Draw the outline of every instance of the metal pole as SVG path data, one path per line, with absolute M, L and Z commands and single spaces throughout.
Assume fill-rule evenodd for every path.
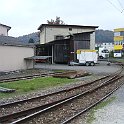
M 52 46 L 52 65 L 54 63 L 53 56 L 54 55 L 53 44 Z

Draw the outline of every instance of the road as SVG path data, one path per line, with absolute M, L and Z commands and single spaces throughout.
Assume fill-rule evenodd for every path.
M 112 64 L 109 66 L 106 64 L 109 62 L 104 61 L 100 61 L 99 64 L 98 64 L 94 66 L 70 66 L 62 64 L 41 64 L 39 63 L 34 66 L 36 68 L 51 69 L 49 70 L 54 69 L 58 69 L 62 70 L 60 69 L 73 70 L 85 70 L 92 73 L 96 74 L 100 74 L 98 75 L 103 74 L 107 74 L 115 72 L 118 70 L 118 66 L 114 64 Z

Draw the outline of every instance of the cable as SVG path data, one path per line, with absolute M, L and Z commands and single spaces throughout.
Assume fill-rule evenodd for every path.
M 123 10 L 124 8 L 121 3 L 120 0 L 117 0 L 120 5 Z
M 122 9 L 121 13 L 123 13 L 124 9 L 124 8 L 121 3 L 120 0 L 117 0 L 120 5 L 120 6 Z
M 122 11 L 118 8 L 109 0 L 107 0 L 115 9 L 122 13 Z

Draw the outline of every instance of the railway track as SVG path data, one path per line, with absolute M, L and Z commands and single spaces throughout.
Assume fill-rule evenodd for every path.
M 53 73 L 32 74 L 34 75 L 18 76 L 19 77 L 3 78 L 3 79 L 0 79 L 0 83 L 4 83 L 4 82 L 13 82 L 13 81 L 19 81 L 19 80 L 27 80 L 27 79 L 39 78 L 39 77 L 47 77 L 47 76 L 52 76 L 52 75 L 57 74 L 53 72 Z M 3 93 L 11 93 L 11 92 L 15 92 L 15 89 L 8 89 L 8 88 L 3 88 L 3 87 L 0 87 L 0 92 L 3 92 Z M 59 73 L 59 74 L 61 74 Z M 57 73 L 58 74 L 58 73 Z
M 0 79 L 0 83 L 7 82 L 17 81 L 22 80 L 31 79 L 41 77 L 51 76 L 56 73 L 44 73 L 42 74 L 35 74 L 31 75 L 21 76 L 16 77 L 6 78 Z
M 53 94 L 46 94 L 46 95 L 33 98 L 25 100 L 15 102 L 1 105 L 0 108 L 5 111 L 2 111 L 7 114 L 11 107 L 12 111 L 15 108 L 20 108 L 21 110 L 20 112 L 20 110 L 13 113 L 10 112 L 9 114 L 1 115 L 0 118 L 0 123 L 10 123 L 14 124 L 21 123 L 27 123 L 31 121 L 33 121 L 32 123 L 37 120 L 39 120 L 40 119 L 34 119 L 32 118 L 37 118 L 37 116 L 42 115 L 42 120 L 40 120 L 40 122 L 47 124 L 47 123 L 49 124 L 49 121 L 51 121 L 49 118 L 53 118 L 51 119 L 54 120 L 53 117 L 57 118 L 55 122 L 52 122 L 56 124 L 61 122 L 63 124 L 69 121 L 77 115 L 78 115 L 77 113 L 82 113 L 78 110 L 80 112 L 76 112 L 76 114 L 73 114 L 73 116 L 66 116 L 67 119 L 65 120 L 64 121 L 63 117 L 59 117 L 62 119 L 58 119 L 57 115 L 50 117 L 47 118 L 49 119 L 45 119 L 49 114 L 50 116 L 49 111 L 53 113 L 57 113 L 54 111 L 60 111 L 60 113 L 64 113 L 65 116 L 66 111 L 62 112 L 58 109 L 67 105 L 64 104 L 68 104 L 67 107 L 68 105 L 70 109 L 71 107 L 69 106 L 70 102 L 72 104 L 76 99 L 80 99 L 80 97 L 88 97 L 88 95 L 94 92 L 97 92 L 95 91 L 100 89 L 98 88 L 105 87 L 113 82 L 123 77 L 121 76 L 119 76 L 122 70 L 117 73 L 118 74 L 110 75 L 109 75 L 95 81 L 85 84 L 71 88 L 67 89 L 52 93 Z M 29 108 L 24 109 L 23 111 L 22 107 L 28 104 Z M 90 108 L 86 106 L 85 106 L 84 108 Z M 67 112 L 67 109 L 63 109 L 66 110 Z M 69 115 L 71 115 L 70 112 Z M 43 102 L 44 101 L 46 102 Z

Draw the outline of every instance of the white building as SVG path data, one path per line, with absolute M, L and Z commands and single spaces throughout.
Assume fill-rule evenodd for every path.
M 94 45 L 97 47 L 101 47 L 108 50 L 109 52 L 113 50 L 114 50 L 114 43 L 100 43 L 102 44 L 98 44 Z
M 89 48 L 94 49 L 95 49 L 95 29 L 99 27 L 97 26 L 88 26 L 72 25 L 59 25 L 43 24 L 39 26 L 38 30 L 40 30 L 40 44 L 44 44 L 49 42 L 52 41 L 62 39 L 64 39 L 66 36 L 78 33 L 88 32 L 92 32 L 90 36 L 90 43 L 91 47 Z
M 0 24 L 0 35 L 7 36 L 8 36 L 8 32 L 11 28 L 12 27 L 2 24 Z

